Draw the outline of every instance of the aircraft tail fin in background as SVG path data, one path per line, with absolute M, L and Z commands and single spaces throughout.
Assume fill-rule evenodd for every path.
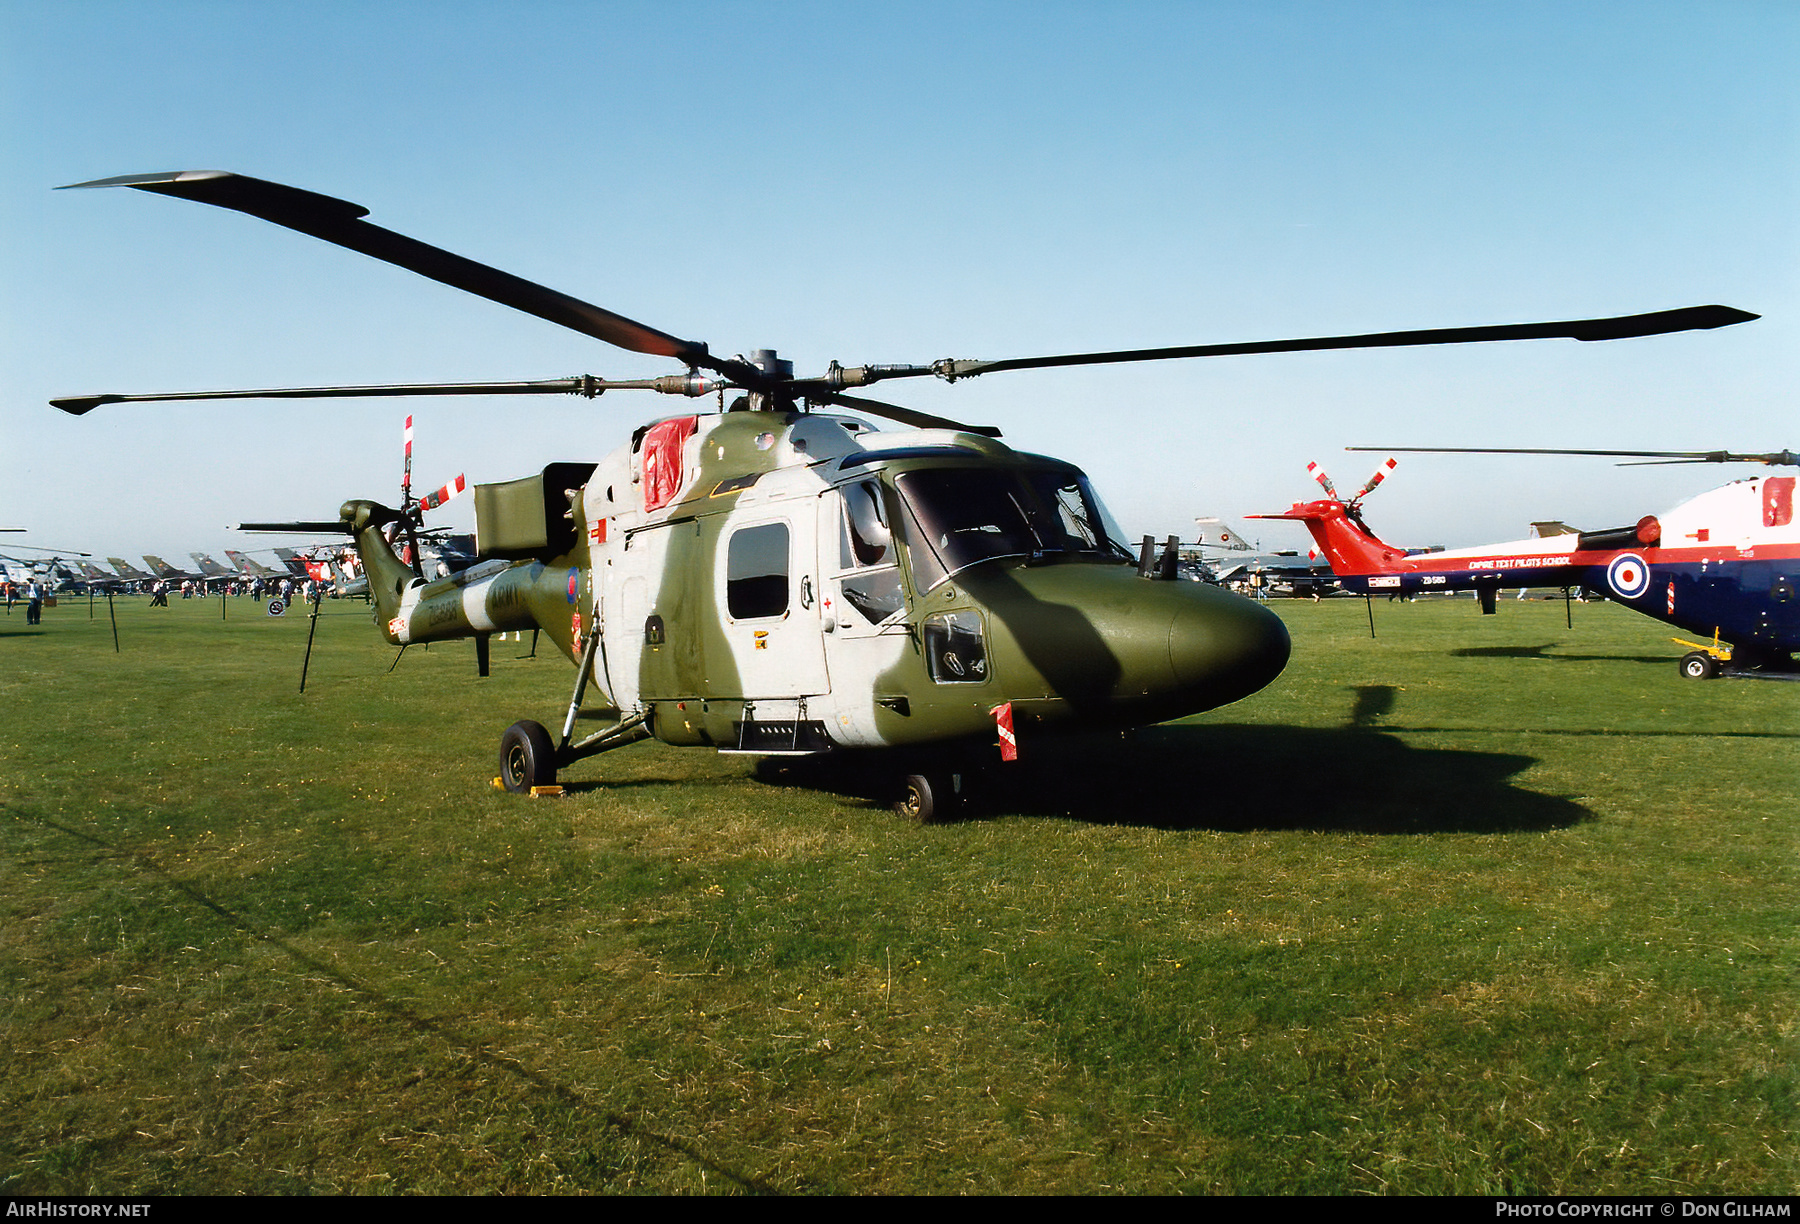
M 1250 551 L 1250 544 L 1239 535 L 1225 526 L 1221 519 L 1215 516 L 1196 518 L 1197 530 L 1197 542 L 1200 547 L 1228 551 Z

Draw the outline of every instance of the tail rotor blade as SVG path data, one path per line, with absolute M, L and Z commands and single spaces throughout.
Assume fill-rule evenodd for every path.
M 405 417 L 404 434 L 404 459 L 401 503 L 403 507 L 411 505 L 411 477 L 414 434 L 414 417 L 410 413 Z
M 1352 499 L 1352 503 L 1358 503 L 1381 484 L 1387 476 L 1397 465 L 1397 459 L 1390 457 L 1381 465 L 1377 469 L 1370 479 Z
M 423 510 L 432 510 L 438 508 L 466 490 L 466 474 L 459 474 L 454 480 L 422 499 L 420 505 Z

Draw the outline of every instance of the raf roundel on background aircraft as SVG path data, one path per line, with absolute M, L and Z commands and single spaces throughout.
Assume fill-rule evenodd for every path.
M 539 627 L 578 667 L 559 737 L 532 720 L 515 723 L 501 738 L 501 782 L 517 793 L 548 785 L 570 763 L 645 738 L 763 756 L 890 748 L 898 811 L 930 820 L 952 805 L 964 770 L 1055 730 L 1139 726 L 1212 709 L 1254 693 L 1281 673 L 1290 650 L 1283 622 L 1254 602 L 1202 583 L 1175 581 L 1175 543 L 1133 551 L 1077 466 L 1004 446 L 994 431 L 847 393 L 878 381 L 933 376 L 949 381 L 1010 370 L 1224 355 L 1554 338 L 1596 341 L 1728 326 L 1757 316 L 1719 305 L 1600 319 L 909 365 L 840 366 L 803 378 L 771 350 L 723 359 L 694 342 L 363 221 L 367 209 L 332 197 L 226 172 L 194 171 L 118 177 L 75 186 L 123 186 L 229 208 L 346 247 L 634 352 L 670 358 L 686 372 L 630 381 L 583 376 L 542 382 L 303 388 L 73 397 L 52 402 L 72 414 L 124 401 L 469 394 L 579 394 L 634 388 L 691 397 L 737 392 L 729 410 L 678 416 L 644 426 L 600 462 L 553 463 L 535 477 L 476 487 L 479 562 L 460 573 L 429 581 L 401 560 L 390 542 L 414 517 L 363 499 L 343 505 L 339 527 L 355 538 L 383 632 L 395 645 L 472 636 L 483 666 L 490 634 Z M 578 741 L 573 731 L 584 702 L 611 714 L 610 726 Z M 878 432 L 859 415 L 885 417 L 909 428 Z
M 1362 491 L 1346 502 L 1312 465 L 1328 497 L 1294 505 L 1285 513 L 1249 516 L 1304 522 L 1344 588 L 1366 594 L 1405 594 L 1473 590 L 1491 615 L 1499 588 L 1551 587 L 1584 589 L 1692 633 L 1712 636 L 1711 644 L 1674 640 L 1695 648 L 1679 661 L 1682 675 L 1698 679 L 1727 675 L 1793 678 L 1800 635 L 1800 526 L 1795 519 L 1795 476 L 1767 474 L 1732 482 L 1629 526 L 1599 531 L 1562 531 L 1525 540 L 1447 551 L 1410 551 L 1387 544 L 1372 533 L 1361 520 L 1360 503 L 1394 465 L 1391 458 Z M 1800 455 L 1787 451 L 1758 454 L 1520 449 L 1355 447 L 1364 450 L 1632 457 L 1658 463 L 1745 462 L 1791 467 L 1800 465 Z

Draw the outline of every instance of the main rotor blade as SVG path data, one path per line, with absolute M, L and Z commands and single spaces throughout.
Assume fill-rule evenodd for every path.
M 241 212 L 336 244 L 632 351 L 673 358 L 689 365 L 718 370 L 704 343 L 682 339 L 549 288 L 365 222 L 368 210 L 360 205 L 289 186 L 223 171 L 185 171 L 122 176 L 69 185 L 74 188 L 122 186 L 191 200 Z
M 904 407 L 840 393 L 832 393 L 824 399 L 828 403 L 879 416 L 918 428 L 940 428 L 998 438 L 1002 432 L 996 427 L 970 425 Z
M 53 548 L 44 546 L 34 546 L 18 544 L 8 546 L 13 548 L 52 553 L 54 560 L 56 555 L 70 555 L 82 557 L 92 557 L 91 553 L 74 550 Z M 29 530 L 25 528 L 0 528 L 0 531 L 11 532 L 23 532 Z
M 950 381 L 992 372 L 1011 370 L 1219 356 L 1361 348 L 1396 347 L 1554 338 L 1599 341 L 1729 326 L 1761 317 L 1719 304 L 1609 318 L 1507 325 L 1431 329 L 1232 344 L 1217 344 L 1062 355 L 994 361 L 945 360 L 935 363 L 931 370 Z
M 512 382 L 415 384 L 238 390 L 148 394 L 108 394 L 52 399 L 52 405 L 73 415 L 82 415 L 102 405 L 117 403 L 203 400 L 345 398 L 417 396 L 537 394 L 574 394 L 592 398 L 614 385 L 588 375 L 564 379 Z
M 256 533 L 281 533 L 315 535 L 324 534 L 354 534 L 344 521 L 259 522 L 244 522 L 230 525 L 228 529 Z
M 1787 450 L 1765 453 L 1737 453 L 1725 451 L 1689 452 L 1560 449 L 1554 448 L 1435 448 L 1413 447 L 1345 447 L 1351 451 L 1396 451 L 1416 453 L 1431 453 L 1547 455 L 1633 458 L 1666 463 L 1714 463 L 1751 462 L 1782 466 L 1800 465 L 1800 454 Z

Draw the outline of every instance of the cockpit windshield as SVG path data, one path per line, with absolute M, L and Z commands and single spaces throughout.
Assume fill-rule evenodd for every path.
M 1132 560 L 1129 548 L 1082 473 L 1068 466 L 1037 468 L 956 467 L 902 472 L 895 481 L 907 514 L 915 581 L 921 591 L 978 562 L 1004 557 L 1046 558 L 1055 555 L 1082 555 L 1120 561 Z

